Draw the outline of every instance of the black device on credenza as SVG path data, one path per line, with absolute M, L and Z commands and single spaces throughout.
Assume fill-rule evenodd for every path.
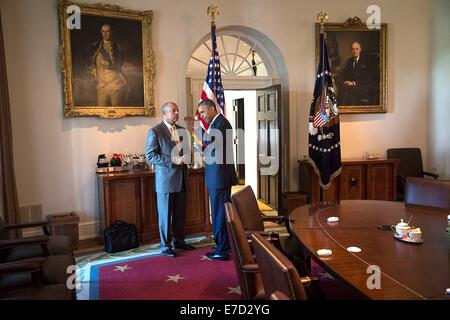
M 104 154 L 100 154 L 99 156 L 98 154 L 98 159 L 97 166 L 98 168 L 107 167 L 109 166 L 109 163 L 107 159 L 106 160 L 106 155 Z

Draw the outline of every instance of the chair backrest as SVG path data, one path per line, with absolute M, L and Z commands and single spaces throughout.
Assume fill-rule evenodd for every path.
M 422 178 L 412 177 L 406 177 L 405 203 L 408 205 L 417 205 L 435 208 L 450 210 L 450 180 L 439 180 Z
M 246 186 L 235 193 L 231 197 L 231 201 L 237 212 L 242 222 L 244 229 L 245 230 L 260 231 L 264 231 L 264 226 L 261 212 L 258 206 L 257 200 L 251 186 Z
M 8 233 L 5 228 L 5 224 L 4 221 L 0 215 L 0 240 L 6 240 L 8 237 Z
M 255 264 L 255 261 L 247 238 L 239 216 L 230 202 L 226 202 L 225 207 L 226 217 L 228 234 L 232 253 L 241 289 L 242 299 L 246 300 L 264 298 L 264 292 L 260 274 L 253 272 L 244 272 L 244 266 Z
M 259 266 L 263 284 L 267 299 L 274 299 L 273 293 L 279 292 L 275 296 L 297 300 L 306 300 L 307 296 L 299 275 L 294 265 L 274 246 L 260 235 L 258 234 L 251 234 L 252 242 L 254 250 Z
M 404 177 L 423 177 L 423 164 L 422 160 L 421 151 L 419 148 L 393 148 L 387 150 L 387 159 L 400 159 L 397 175 Z

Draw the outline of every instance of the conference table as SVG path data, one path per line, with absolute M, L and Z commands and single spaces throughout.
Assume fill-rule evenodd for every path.
M 359 200 L 344 200 L 334 203 L 320 203 L 313 205 L 304 205 L 293 210 L 289 217 L 291 230 L 296 239 L 311 258 L 335 278 L 356 289 L 358 293 L 369 299 L 393 299 L 397 300 L 422 299 L 450 299 L 450 295 L 446 294 L 446 289 L 450 288 L 449 237 L 447 233 L 447 212 L 417 207 L 411 207 L 399 202 Z M 386 227 L 399 223 L 401 218 L 407 223 L 411 218 L 410 225 L 421 229 L 423 243 L 408 243 L 395 238 L 393 230 L 384 230 L 378 227 L 382 225 Z M 333 253 L 328 256 L 318 256 L 318 249 L 329 249 Z M 350 252 L 346 249 L 353 246 L 360 248 L 361 252 Z M 339 217 L 339 222 L 327 222 L 328 217 Z

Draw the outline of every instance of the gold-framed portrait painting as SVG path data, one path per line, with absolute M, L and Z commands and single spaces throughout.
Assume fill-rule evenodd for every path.
M 324 23 L 327 44 L 328 56 L 340 113 L 382 113 L 387 112 L 387 63 L 386 58 L 387 46 L 387 25 L 383 22 L 378 28 L 370 29 L 357 17 L 350 18 L 344 23 Z M 316 22 L 316 65 L 319 60 L 319 44 L 320 24 Z
M 68 118 L 73 117 L 98 117 L 110 119 L 132 116 L 155 116 L 153 82 L 155 67 L 152 46 L 151 26 L 153 15 L 153 11 L 138 11 L 125 9 L 113 5 L 97 4 L 91 5 L 75 3 L 64 0 L 59 0 L 58 4 L 60 31 L 60 65 L 63 79 L 64 103 L 64 116 Z

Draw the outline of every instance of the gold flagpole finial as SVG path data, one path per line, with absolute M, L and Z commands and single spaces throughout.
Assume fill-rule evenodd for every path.
M 215 24 L 215 16 L 220 14 L 219 10 L 217 6 L 214 6 L 210 5 L 207 10 L 207 15 L 211 15 L 211 24 Z
M 328 15 L 326 13 L 320 12 L 319 14 L 318 12 L 317 18 L 317 22 L 319 22 L 321 27 L 322 30 L 325 22 L 326 23 L 328 20 Z

